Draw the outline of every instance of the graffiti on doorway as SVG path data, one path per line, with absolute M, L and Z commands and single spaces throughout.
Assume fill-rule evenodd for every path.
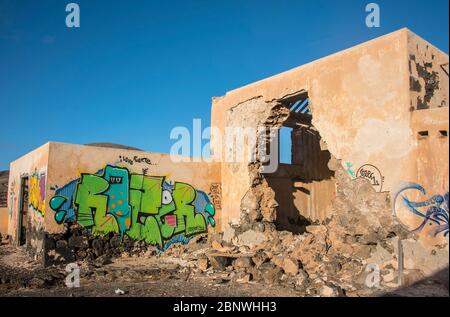
M 55 221 L 60 224 L 65 222 L 76 223 L 89 230 L 95 235 L 103 236 L 110 233 L 119 233 L 122 237 L 126 235 L 134 239 L 158 246 L 162 249 L 175 242 L 186 243 L 194 235 L 206 232 L 208 226 L 215 226 L 214 216 L 215 209 L 207 194 L 202 191 L 194 189 L 191 185 L 181 182 L 169 182 L 162 176 L 148 176 L 129 172 L 127 168 L 108 165 L 94 174 L 83 173 L 80 178 L 72 181 L 62 187 L 55 190 L 55 195 L 50 201 L 50 206 L 55 212 Z
M 392 196 L 394 197 L 393 204 L 393 213 L 398 218 L 398 208 L 397 201 L 399 197 L 404 207 L 413 214 L 423 219 L 419 226 L 411 231 L 414 232 L 421 232 L 427 225 L 432 226 L 430 233 L 431 235 L 436 236 L 441 233 L 445 236 L 447 236 L 449 232 L 449 192 L 441 195 L 439 194 L 435 195 L 428 199 L 420 202 L 415 202 L 406 197 L 403 193 L 409 190 L 415 190 L 420 192 L 424 195 L 426 195 L 426 190 L 421 186 L 415 183 L 407 183 L 400 187 L 400 189 Z
M 35 172 L 30 176 L 29 202 L 29 206 L 33 208 L 34 210 L 38 212 L 43 216 L 45 215 L 45 187 L 46 173 L 41 173 Z

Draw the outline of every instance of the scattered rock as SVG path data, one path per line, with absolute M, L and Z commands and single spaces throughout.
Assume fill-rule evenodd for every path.
M 282 269 L 269 262 L 261 265 L 260 269 L 262 278 L 264 279 L 265 283 L 272 284 L 278 283 L 281 278 L 283 274 Z
M 83 235 L 84 236 L 71 236 L 68 241 L 68 246 L 71 248 L 88 248 L 89 246 L 88 239 L 87 237 Z
M 209 265 L 208 258 L 204 257 L 206 258 L 199 258 L 197 261 L 197 267 L 202 271 L 206 271 L 208 269 Z
M 214 270 L 218 271 L 222 271 L 226 269 L 227 267 L 231 265 L 232 261 L 233 258 L 228 256 L 214 255 L 210 256 L 208 256 L 209 261 Z
M 233 228 L 229 227 L 228 228 L 224 230 L 222 240 L 228 243 L 230 243 L 235 236 L 235 230 Z
M 218 241 L 214 240 L 213 240 L 211 244 L 211 247 L 215 250 L 221 252 L 223 248 L 223 247 Z
M 320 295 L 324 297 L 330 297 L 335 296 L 337 295 L 336 291 L 332 288 L 326 285 L 323 285 L 320 291 Z
M 31 279 L 28 284 L 31 287 L 35 287 L 40 288 L 38 287 L 43 287 L 45 284 L 46 283 L 44 279 L 36 277 L 35 277 Z
M 115 294 L 118 295 L 123 295 L 127 293 L 125 291 L 118 288 L 118 289 L 115 290 Z
M 253 267 L 254 264 L 251 258 L 250 257 L 242 256 L 244 257 L 239 257 L 234 260 L 233 265 L 235 268 L 240 269 L 240 268 L 247 269 Z
M 252 260 L 253 262 L 256 266 L 257 267 L 261 266 L 262 264 L 270 260 L 266 253 L 263 251 L 258 251 L 254 257 L 252 257 Z
M 298 261 L 294 259 L 288 258 L 286 258 L 283 260 L 282 267 L 285 273 L 293 275 L 295 275 L 298 273 L 299 269 Z
M 238 236 L 238 243 L 242 245 L 247 245 L 252 246 L 260 244 L 266 241 L 267 239 L 264 233 L 253 230 L 248 230 L 243 233 L 239 235 Z

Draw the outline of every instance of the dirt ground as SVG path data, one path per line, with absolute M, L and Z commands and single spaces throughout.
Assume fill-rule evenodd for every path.
M 70 288 L 65 285 L 66 274 L 64 266 L 43 268 L 39 263 L 29 258 L 23 249 L 6 245 L 0 247 L 0 297 L 34 296 L 57 297 L 63 296 L 72 297 L 112 296 L 189 297 L 205 296 L 222 297 L 290 297 L 313 296 L 305 293 L 304 289 L 281 284 L 271 285 L 249 281 L 244 282 L 234 279 L 231 272 L 214 272 L 210 274 L 196 271 L 188 262 L 172 257 L 130 257 L 113 259 L 110 263 L 99 265 L 80 262 L 80 287 Z M 406 288 L 388 291 L 367 291 L 346 295 L 354 296 L 449 296 L 447 274 L 447 283 L 432 279 Z M 115 290 L 121 290 L 123 294 L 117 294 Z

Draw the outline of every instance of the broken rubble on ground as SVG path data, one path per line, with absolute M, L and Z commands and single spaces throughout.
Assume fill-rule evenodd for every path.
M 317 61 L 229 92 L 212 100 L 211 126 L 219 133 L 211 133 L 211 162 L 172 162 L 170 155 L 119 147 L 103 147 L 50 142 L 11 163 L 10 180 L 11 211 L 18 210 L 21 183 L 30 180 L 29 218 L 18 222 L 18 211 L 8 224 L 12 243 L 23 246 L 48 266 L 77 261 L 100 276 L 117 259 L 155 258 L 175 265 L 179 275 L 188 278 L 198 273 L 228 283 L 252 283 L 281 284 L 300 290 L 307 296 L 337 296 L 366 294 L 380 289 L 410 284 L 448 266 L 448 56 L 408 30 L 404 29 Z M 279 162 L 278 131 L 284 128 L 290 129 L 291 164 Z M 248 138 L 237 148 L 228 149 L 222 140 L 232 131 L 244 134 L 244 127 Z M 248 157 L 241 160 L 225 159 L 222 154 L 236 154 L 249 144 Z M 150 164 L 152 175 L 146 175 Z

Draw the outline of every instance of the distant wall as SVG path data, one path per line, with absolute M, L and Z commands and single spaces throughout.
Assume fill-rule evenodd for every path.
M 4 207 L 2 208 L 0 208 L 0 233 L 3 235 L 7 235 L 8 231 L 8 223 L 9 217 L 8 212 L 8 208 Z
M 13 238 L 13 243 L 18 244 L 20 241 L 20 234 L 26 237 L 26 246 L 28 250 L 39 255 L 43 248 L 44 220 L 47 199 L 46 188 L 46 183 L 47 167 L 49 155 L 49 142 L 14 161 L 10 165 L 10 171 L 8 187 L 9 189 L 8 198 L 8 212 L 9 216 L 8 223 L 8 234 Z M 23 179 L 28 179 L 28 194 L 24 201 L 21 186 Z M 24 230 L 20 230 L 23 226 Z

